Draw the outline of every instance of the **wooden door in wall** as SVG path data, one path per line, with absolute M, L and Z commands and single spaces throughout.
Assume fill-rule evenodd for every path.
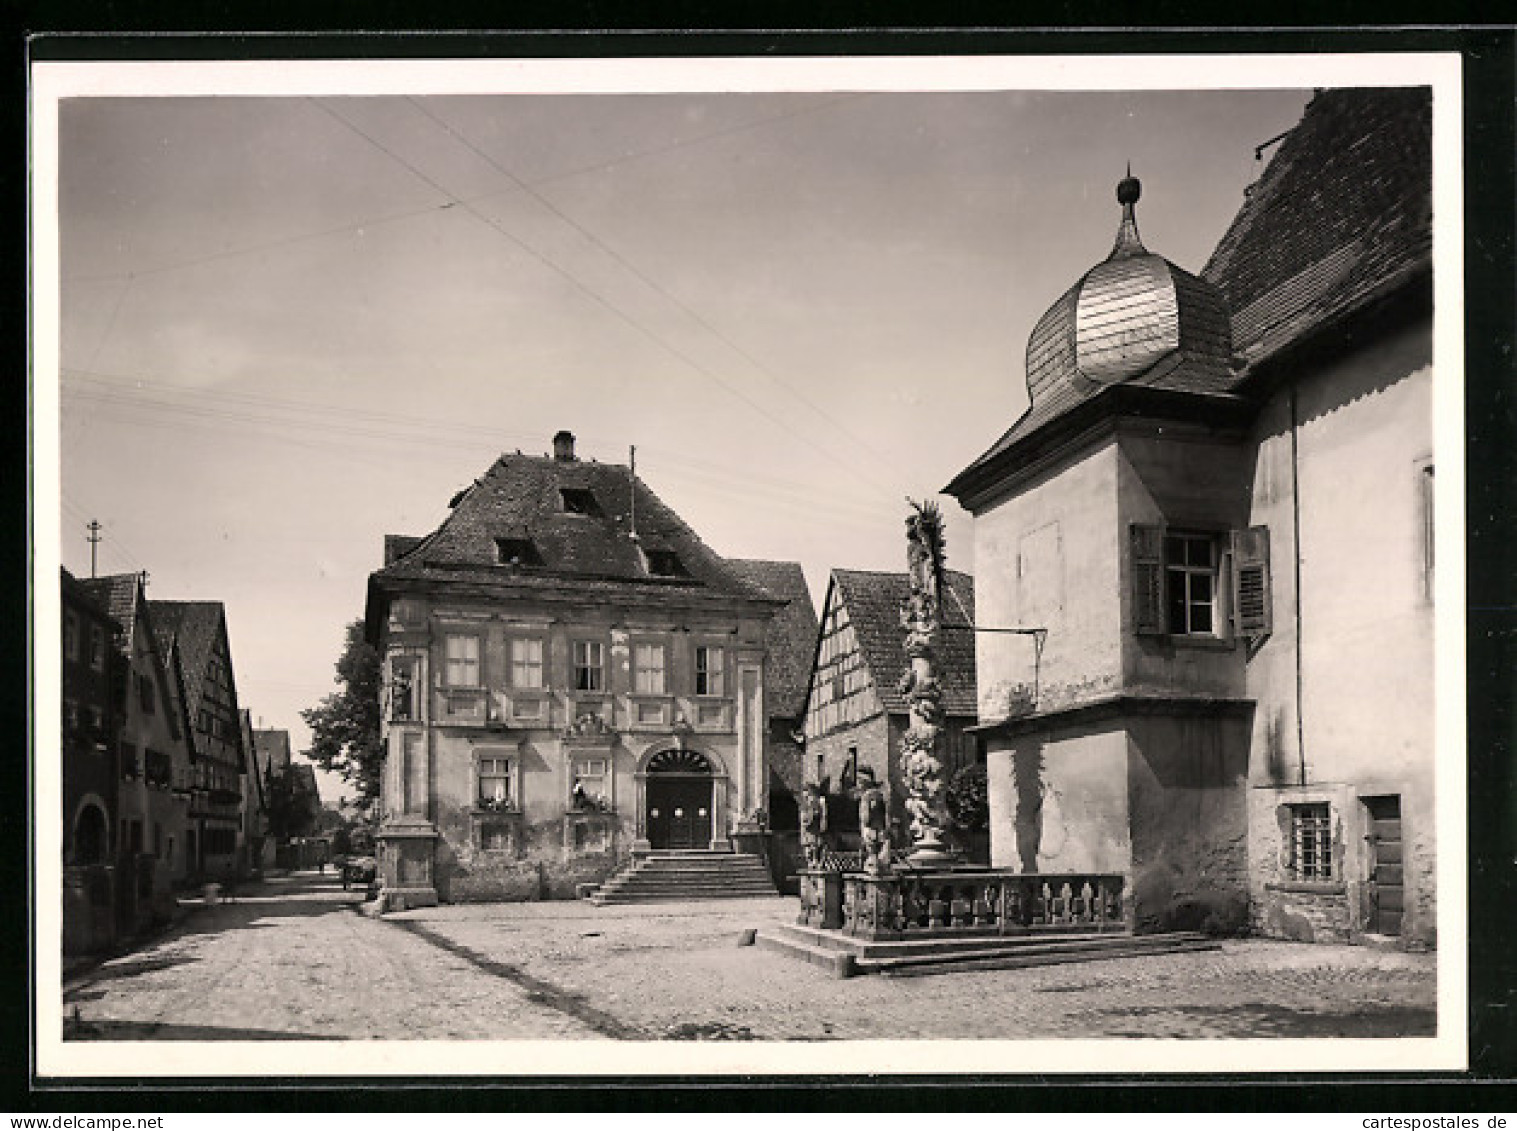
M 1366 931 L 1386 935 L 1401 935 L 1404 907 L 1404 869 L 1400 803 L 1399 795 L 1363 798 L 1366 810 L 1369 875 Z
M 649 842 L 655 849 L 677 849 L 708 848 L 711 840 L 712 783 L 710 778 L 660 777 L 649 778 L 647 793 L 649 807 L 647 825 Z

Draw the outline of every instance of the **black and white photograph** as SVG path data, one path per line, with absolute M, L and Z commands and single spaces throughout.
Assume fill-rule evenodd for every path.
M 32 125 L 37 1065 L 46 1076 L 764 1074 L 1464 1069 L 1466 1060 L 1459 56 L 1261 55 L 35 63 Z

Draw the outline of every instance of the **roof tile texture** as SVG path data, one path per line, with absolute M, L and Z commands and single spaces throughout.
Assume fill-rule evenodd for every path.
M 507 591 L 560 590 L 571 584 L 575 591 L 614 597 L 633 595 L 673 600 L 687 597 L 768 600 L 767 594 L 732 570 L 664 503 L 623 465 L 506 454 L 457 498 L 452 514 L 431 534 L 407 547 L 411 539 L 393 535 L 386 538 L 386 555 L 398 554 L 373 576 L 379 581 L 456 581 Z M 515 567 L 498 563 L 497 539 L 530 540 L 540 563 Z M 650 577 L 639 548 L 646 553 L 671 552 L 677 557 L 682 574 L 676 577 Z M 594 503 L 593 513 L 573 513 L 564 503 L 564 490 L 588 492 Z M 634 495 L 637 541 L 632 540 Z
M 1320 92 L 1307 107 L 1299 125 L 1284 140 L 1214 252 L 1202 275 L 1221 289 L 1230 306 L 1239 349 L 1252 362 L 1350 312 L 1386 290 L 1430 269 L 1432 242 L 1431 93 L 1425 88 L 1367 90 L 1350 88 Z
M 1319 92 L 1276 152 L 1198 278 L 1169 264 L 1182 312 L 1181 348 L 1124 382 L 1128 384 L 1205 394 L 1233 393 L 1248 373 L 1226 363 L 1232 350 L 1249 366 L 1349 315 L 1379 297 L 1425 274 L 1431 267 L 1431 97 L 1428 89 L 1346 89 Z M 1053 305 L 1033 331 L 1028 347 L 1029 410 L 966 472 L 988 461 L 1101 391 L 1098 383 L 1080 380 L 1071 325 L 1089 274 Z M 1226 306 L 1198 300 L 1219 292 Z
M 172 643 L 177 642 L 182 666 L 184 701 L 189 709 L 194 710 L 201 701 L 210 660 L 224 626 L 224 607 L 220 601 L 177 601 L 155 600 L 148 603 L 162 655 L 170 656 Z
M 906 573 L 834 570 L 832 576 L 885 709 L 892 713 L 907 713 L 909 704 L 896 687 L 908 664 L 903 650 L 904 634 L 898 615 L 911 590 Z M 943 709 L 949 715 L 974 717 L 977 713 L 974 624 L 974 581 L 970 574 L 945 569 L 939 644 L 934 666 L 943 691 Z
M 726 564 L 741 577 L 787 603 L 769 622 L 766 632 L 765 691 L 770 716 L 796 719 L 803 711 L 809 683 L 809 669 L 818 631 L 818 620 L 802 568 L 798 563 L 760 560 L 728 559 Z

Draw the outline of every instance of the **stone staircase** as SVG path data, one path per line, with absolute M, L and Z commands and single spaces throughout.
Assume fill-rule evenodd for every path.
M 778 925 L 758 929 L 755 941 L 760 947 L 786 954 L 843 978 L 870 973 L 911 976 L 976 969 L 1004 969 L 1118 958 L 1221 949 L 1218 943 L 1198 933 L 1186 932 L 1140 935 L 1123 932 L 1042 931 L 1018 935 L 948 938 L 938 937 L 872 942 L 846 936 L 842 932 L 797 925 Z
M 653 852 L 640 858 L 609 880 L 590 896 L 591 903 L 601 905 L 779 896 L 761 856 L 714 850 L 666 850 Z

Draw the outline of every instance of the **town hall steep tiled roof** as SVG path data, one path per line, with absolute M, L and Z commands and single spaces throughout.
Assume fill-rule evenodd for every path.
M 770 621 L 766 632 L 765 691 L 770 716 L 795 719 L 803 712 L 809 684 L 809 669 L 818 629 L 818 620 L 800 563 L 779 561 L 728 559 L 727 564 L 736 574 L 788 603 Z
M 909 704 L 896 688 L 906 666 L 899 612 L 910 592 L 907 574 L 833 569 L 831 578 L 848 612 L 849 619 L 883 705 L 891 713 L 907 713 Z M 974 578 L 969 574 L 945 569 L 942 602 L 942 626 L 936 659 L 936 672 L 943 691 L 942 706 L 947 715 L 976 717 L 978 708 L 975 674 L 974 605 Z
M 419 583 L 465 584 L 519 597 L 567 589 L 612 599 L 635 596 L 665 602 L 713 598 L 773 604 L 779 601 L 732 569 L 641 481 L 635 480 L 636 544 L 629 536 L 633 528 L 634 479 L 628 467 L 589 461 L 518 455 L 502 455 L 483 476 L 455 497 L 452 513 L 434 532 L 406 547 L 410 539 L 392 535 L 386 538 L 386 555 L 398 555 L 370 577 L 382 590 L 397 591 Z M 536 560 L 517 567 L 498 564 L 497 539 L 529 540 Z M 638 547 L 647 553 L 672 552 L 681 564 L 681 577 L 649 576 Z M 560 495 L 564 491 L 588 492 L 595 513 L 568 513 Z

